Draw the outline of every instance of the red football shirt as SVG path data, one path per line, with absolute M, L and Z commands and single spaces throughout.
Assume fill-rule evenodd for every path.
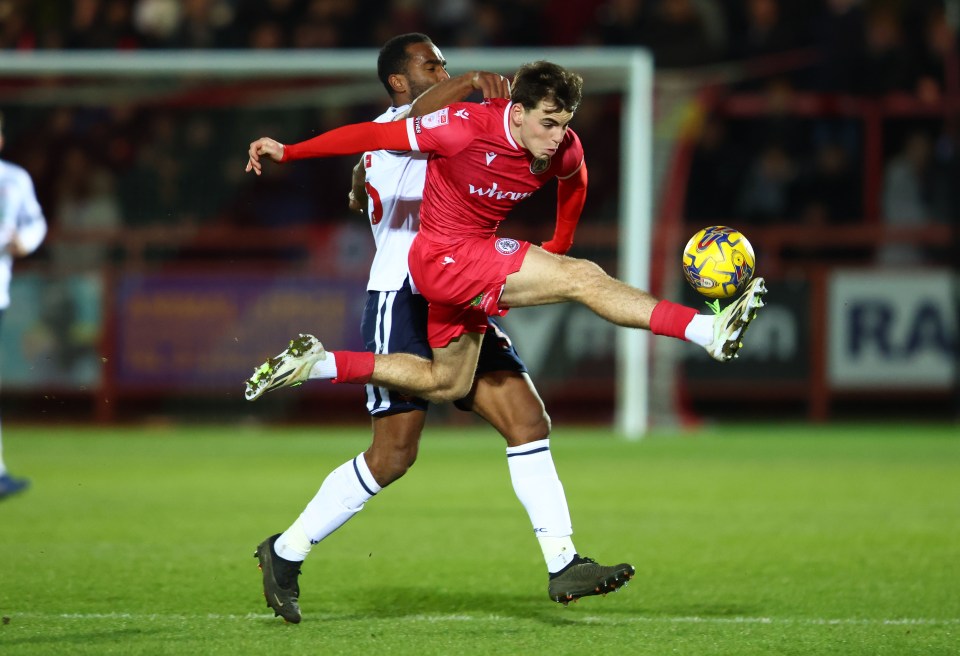
M 576 172 L 583 162 L 583 150 L 579 139 L 572 129 L 568 129 L 555 155 L 547 160 L 537 160 L 514 141 L 509 130 L 509 111 L 512 103 L 505 99 L 492 99 L 481 103 L 456 103 L 431 114 L 408 120 L 408 131 L 417 150 L 430 153 L 420 214 L 421 220 L 420 235 L 433 241 L 450 242 L 475 237 L 486 238 L 494 234 L 498 225 L 515 205 L 533 193 L 554 177 L 566 178 Z

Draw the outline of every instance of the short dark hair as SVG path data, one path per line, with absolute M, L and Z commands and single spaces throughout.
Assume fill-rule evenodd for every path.
M 394 74 L 405 73 L 409 58 L 407 48 L 410 44 L 421 43 L 432 43 L 430 37 L 421 33 L 407 33 L 392 38 L 386 42 L 380 51 L 377 65 L 378 77 L 392 98 L 394 93 L 389 83 L 389 76 Z
M 526 110 L 533 110 L 540 101 L 547 101 L 554 106 L 555 111 L 566 111 L 574 114 L 582 99 L 582 91 L 583 81 L 581 76 L 553 63 L 544 61 L 523 64 L 515 75 L 512 86 L 511 101 L 523 105 Z

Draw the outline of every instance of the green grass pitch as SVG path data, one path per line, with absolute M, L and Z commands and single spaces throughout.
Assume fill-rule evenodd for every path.
M 637 444 L 618 440 L 607 431 L 559 427 L 552 438 L 553 453 L 570 502 L 578 550 L 603 562 L 627 560 L 637 567 L 637 576 L 623 591 L 561 607 L 547 599 L 545 567 L 527 519 L 510 486 L 501 438 L 488 429 L 428 427 L 418 464 L 339 532 L 314 549 L 301 575 L 303 623 L 288 626 L 265 607 L 253 552 L 258 541 L 290 525 L 329 471 L 367 447 L 368 431 L 361 428 L 180 427 L 154 428 L 4 427 L 5 458 L 13 470 L 34 480 L 28 493 L 0 502 L 0 654 L 268 654 L 673 654 L 710 655 L 797 654 L 931 655 L 960 653 L 960 431 L 956 425 L 789 426 L 726 426 L 692 435 L 655 435 Z

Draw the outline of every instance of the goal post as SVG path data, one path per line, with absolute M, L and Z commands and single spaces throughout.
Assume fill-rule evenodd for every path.
M 0 53 L 0 107 L 12 104 L 23 106 L 56 104 L 44 80 L 65 79 L 82 82 L 72 89 L 73 102 L 104 105 L 151 93 L 150 88 L 140 89 L 138 85 L 165 80 L 202 84 L 203 80 L 258 77 L 271 79 L 324 77 L 324 85 L 311 89 L 300 86 L 282 94 L 265 94 L 254 101 L 256 108 L 267 108 L 281 102 L 286 106 L 334 106 L 346 103 L 381 103 L 385 92 L 373 73 L 378 51 L 365 49 L 317 51 L 90 51 L 74 52 L 48 51 Z M 649 290 L 653 225 L 652 123 L 653 63 L 649 51 L 635 48 L 459 49 L 443 48 L 452 75 L 471 69 L 511 72 L 524 62 L 547 59 L 582 74 L 586 81 L 586 93 L 621 93 L 620 176 L 618 207 L 618 277 L 633 286 Z M 644 436 L 649 424 L 649 334 L 644 331 L 617 328 L 615 421 L 617 432 L 630 440 Z

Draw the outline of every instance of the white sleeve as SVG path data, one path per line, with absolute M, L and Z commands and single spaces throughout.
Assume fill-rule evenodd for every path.
M 22 203 L 16 218 L 16 232 L 19 242 L 28 253 L 35 251 L 41 244 L 47 233 L 47 225 L 41 208 L 36 196 L 32 181 L 27 173 L 23 172 L 19 181 L 20 191 L 22 195 Z

